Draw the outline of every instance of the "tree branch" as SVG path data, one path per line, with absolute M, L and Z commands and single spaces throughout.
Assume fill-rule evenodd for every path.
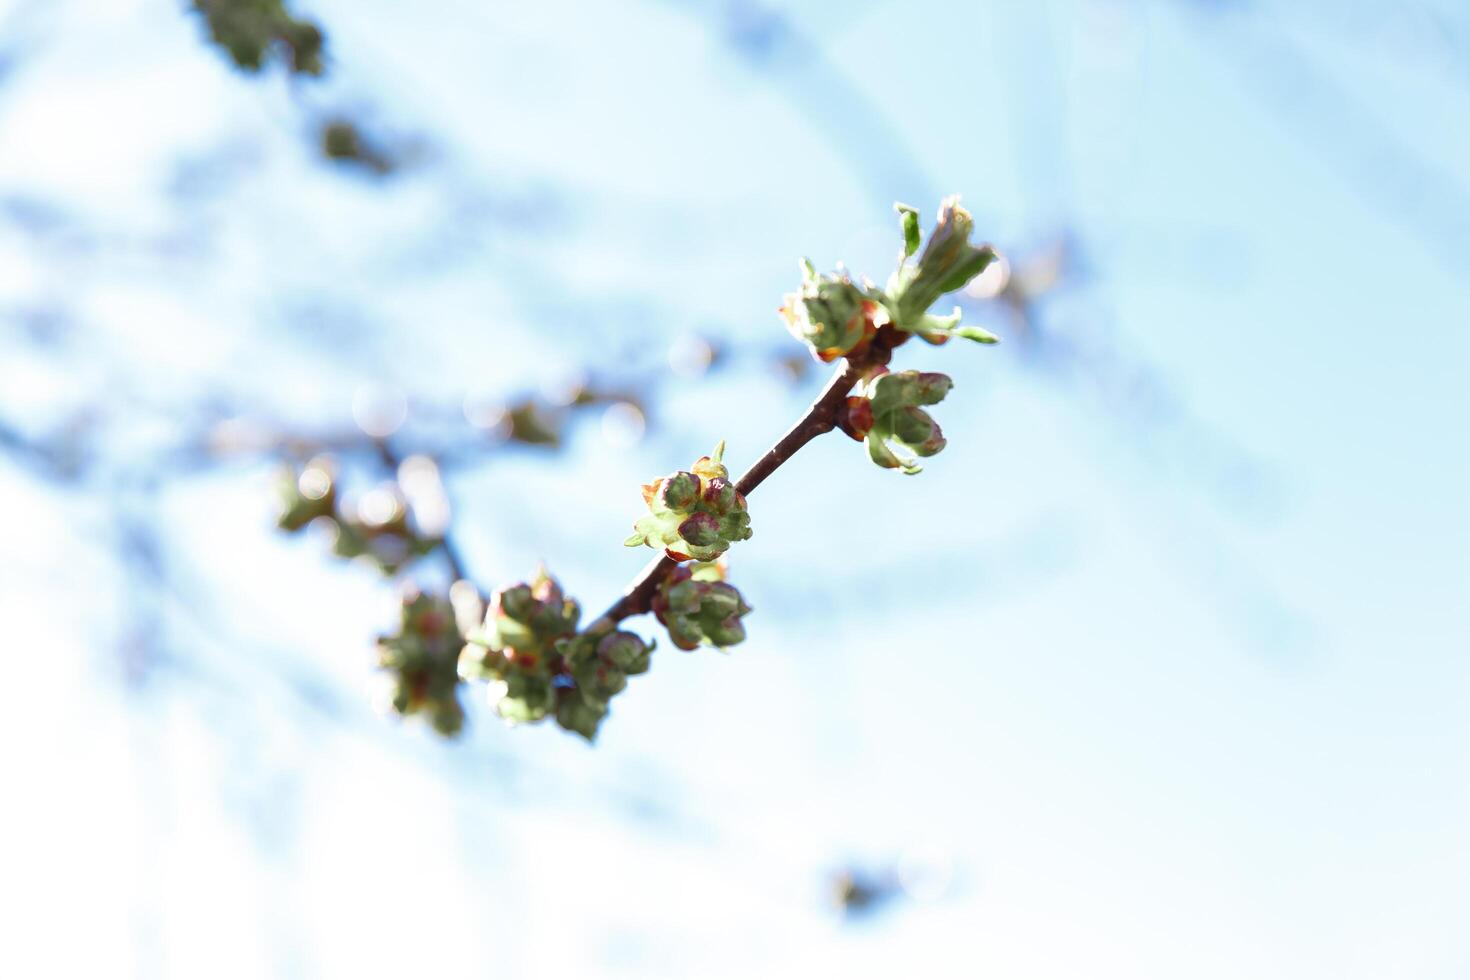
M 811 440 L 835 428 L 839 410 L 845 405 L 847 396 L 860 379 L 866 366 L 843 359 L 826 385 L 797 422 L 758 460 L 737 479 L 735 487 L 743 495 L 748 496 L 775 471 Z M 650 562 L 630 584 L 621 596 L 598 620 L 614 624 L 626 618 L 650 611 L 653 596 L 660 584 L 678 563 L 665 554 Z

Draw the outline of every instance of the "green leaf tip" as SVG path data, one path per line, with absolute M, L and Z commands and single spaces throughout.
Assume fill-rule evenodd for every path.
M 965 326 L 953 331 L 955 335 L 984 344 L 995 344 L 1000 342 L 1000 337 L 989 331 L 979 327 Z
M 899 214 L 904 238 L 904 247 L 903 258 L 907 259 L 916 253 L 920 245 L 921 239 L 918 209 L 900 202 L 895 202 L 894 209 Z

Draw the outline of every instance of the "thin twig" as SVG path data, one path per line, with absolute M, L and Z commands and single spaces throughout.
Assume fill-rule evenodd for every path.
M 446 527 L 441 535 L 434 543 L 435 547 L 443 556 L 454 581 L 465 580 L 469 578 L 458 547 L 451 536 L 451 527 Z M 394 449 L 386 438 L 374 438 L 373 443 L 380 459 L 396 476 L 403 461 L 399 453 Z
M 737 479 L 735 487 L 745 497 L 811 440 L 835 428 L 839 409 L 845 404 L 847 396 L 860 379 L 865 366 L 843 360 L 827 384 L 798 421 L 758 460 Z M 600 621 L 614 624 L 628 617 L 648 612 L 654 595 L 659 585 L 678 563 L 665 554 L 651 561 L 630 584 L 619 599 L 600 617 Z

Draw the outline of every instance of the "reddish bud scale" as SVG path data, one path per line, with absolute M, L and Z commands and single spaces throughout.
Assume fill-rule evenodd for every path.
M 880 360 L 887 361 L 887 353 L 907 342 L 912 335 L 906 331 L 899 330 L 890 324 L 884 324 L 877 332 L 874 343 L 874 347 L 886 353 Z
M 873 426 L 873 417 L 870 399 L 857 395 L 847 397 L 845 408 L 838 412 L 836 420 L 839 428 L 851 438 L 857 441 L 862 441 Z

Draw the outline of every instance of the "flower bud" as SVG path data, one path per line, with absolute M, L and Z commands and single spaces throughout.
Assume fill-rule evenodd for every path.
M 714 545 L 719 539 L 720 523 L 717 517 L 707 511 L 700 511 L 693 514 L 679 525 L 678 530 L 683 540 L 698 549 Z
M 659 501 L 662 507 L 672 511 L 687 510 L 694 504 L 700 493 L 701 483 L 700 478 L 691 472 L 679 471 L 660 481 Z
M 676 561 L 713 559 L 724 553 L 733 542 L 748 539 L 751 535 L 745 499 L 734 486 L 722 461 L 724 446 L 722 441 L 712 456 L 703 457 L 694 464 L 689 472 L 681 471 L 644 486 L 644 498 L 650 512 L 634 522 L 634 533 L 624 543 L 629 546 L 661 547 Z
M 723 516 L 735 507 L 740 496 L 733 484 L 726 477 L 716 477 L 707 481 L 702 494 L 702 500 L 709 508 L 711 512 Z

